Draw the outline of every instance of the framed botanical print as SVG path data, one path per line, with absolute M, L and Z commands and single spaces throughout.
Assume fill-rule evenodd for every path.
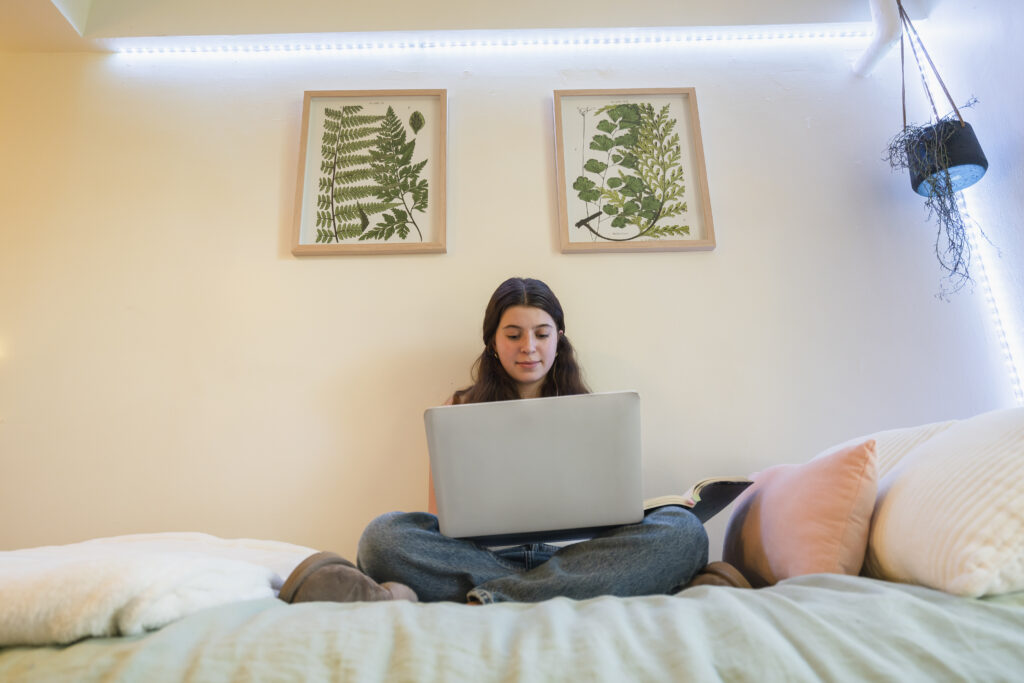
M 373 91 L 306 91 L 304 99 L 292 247 L 294 255 L 410 253 L 445 253 L 445 164 L 447 127 L 445 90 L 377 90 Z
M 661 250 L 709 250 L 716 246 L 695 92 L 693 88 L 661 88 L 655 89 L 597 90 L 555 90 L 554 101 L 560 241 L 562 252 Z

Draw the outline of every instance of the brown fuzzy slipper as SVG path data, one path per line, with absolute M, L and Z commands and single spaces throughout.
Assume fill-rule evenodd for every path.
M 705 566 L 683 589 L 701 585 L 723 586 L 739 588 L 751 588 L 751 584 L 747 580 L 733 565 L 725 562 L 712 562 Z
M 389 600 L 400 599 L 418 601 L 415 593 L 405 585 L 391 582 L 378 584 L 363 573 L 350 562 L 333 552 L 319 552 L 307 558 L 296 567 L 284 583 L 279 593 L 279 599 L 290 603 L 320 601 L 344 602 Z
M 313 554 L 298 564 L 285 581 L 279 592 L 278 598 L 289 603 L 294 602 L 295 594 L 299 588 L 312 573 L 325 566 L 338 563 L 351 567 L 355 567 L 352 563 L 333 552 L 324 551 Z

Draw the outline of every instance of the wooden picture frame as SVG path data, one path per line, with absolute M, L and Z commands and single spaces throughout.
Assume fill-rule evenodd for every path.
M 554 90 L 554 106 L 560 242 L 562 252 L 702 250 L 714 249 L 715 241 L 704 156 L 694 87 L 644 89 Z
M 434 90 L 379 90 L 305 91 L 304 96 L 292 243 L 293 255 L 420 253 L 445 253 L 445 227 L 446 134 L 447 130 L 446 89 Z

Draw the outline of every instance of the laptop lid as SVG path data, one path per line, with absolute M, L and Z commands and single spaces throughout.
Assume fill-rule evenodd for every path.
M 480 540 L 495 544 L 512 544 L 584 538 L 610 526 L 639 522 L 643 518 L 640 399 L 637 392 L 627 391 L 434 407 L 425 411 L 424 418 L 441 533 L 447 536 Z

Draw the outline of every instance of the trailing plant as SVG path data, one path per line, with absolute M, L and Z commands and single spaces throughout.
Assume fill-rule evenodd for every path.
M 368 150 L 375 145 L 383 116 L 362 113 L 362 105 L 348 105 L 340 109 L 326 108 L 323 129 L 316 220 L 316 243 L 340 242 L 345 239 L 359 237 L 370 223 L 369 216 L 390 209 L 395 203 L 384 200 L 373 201 L 379 196 L 380 188 L 373 183 L 372 158 Z
M 601 117 L 588 148 L 598 154 L 586 160 L 583 167 L 584 174 L 577 177 L 573 185 L 579 198 L 586 204 L 588 216 L 576 223 L 576 227 L 588 229 L 596 238 L 613 241 L 628 241 L 642 237 L 655 238 L 689 235 L 689 225 L 658 223 L 687 211 L 686 202 L 677 201 L 685 194 L 679 137 L 675 131 L 677 120 L 669 117 L 669 105 L 665 105 L 656 114 L 652 103 L 627 103 L 604 106 L 595 111 L 595 115 Z M 617 232 L 601 231 L 605 221 Z M 590 109 L 580 109 L 585 122 Z
M 887 156 L 891 168 L 910 171 L 913 190 L 924 196 L 929 219 L 934 218 L 938 226 L 935 244 L 936 256 L 946 276 L 938 296 L 945 299 L 973 281 L 970 274 L 972 247 L 961 206 L 962 198 L 957 191 L 978 180 L 987 168 L 987 162 L 972 129 L 964 120 L 936 68 L 901 1 L 896 1 L 902 24 L 900 48 L 903 116 L 903 130 L 889 141 Z M 908 124 L 906 105 L 905 47 L 908 38 L 935 121 L 925 125 Z M 922 56 L 926 60 L 953 109 L 950 114 L 940 117 L 925 74 Z M 977 101 L 972 98 L 964 107 L 973 106 Z M 979 226 L 981 235 L 988 239 Z
M 375 196 L 380 202 L 389 206 L 390 210 L 374 228 L 360 235 L 359 240 L 376 239 L 386 240 L 397 234 L 403 241 L 410 233 L 410 226 L 415 229 L 422 242 L 424 236 L 415 220 L 415 212 L 424 213 L 428 205 L 428 181 L 419 177 L 426 164 L 426 159 L 414 163 L 415 140 L 407 140 L 406 130 L 390 105 L 382 120 L 373 148 L 369 150 L 372 177 L 375 183 Z M 414 112 L 410 118 L 410 125 L 415 133 L 425 124 L 424 117 L 420 112 Z
M 887 151 L 887 159 L 892 169 L 921 174 L 927 169 L 936 168 L 940 170 L 923 181 L 927 189 L 925 200 L 929 220 L 934 219 L 937 225 L 935 249 L 937 259 L 946 276 L 939 297 L 945 298 L 973 282 L 970 271 L 972 249 L 965 221 L 949 170 L 951 163 L 948 151 L 950 140 L 961 125 L 962 120 L 958 112 L 952 112 L 932 123 L 922 125 L 906 124 L 903 130 L 891 139 Z M 964 107 L 972 106 L 977 102 L 973 97 Z M 988 239 L 979 226 L 979 232 Z

